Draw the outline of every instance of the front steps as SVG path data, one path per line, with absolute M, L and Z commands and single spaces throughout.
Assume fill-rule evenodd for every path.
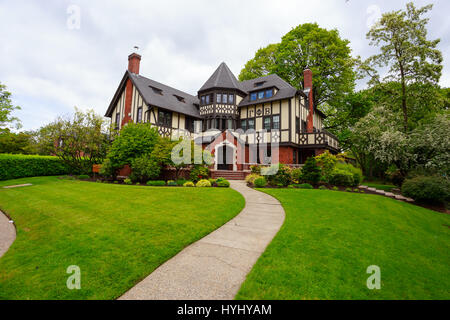
M 239 171 L 219 170 L 211 170 L 211 177 L 214 179 L 218 179 L 216 178 L 222 177 L 228 180 L 244 180 L 247 174 L 249 174 L 249 172 L 243 171 Z

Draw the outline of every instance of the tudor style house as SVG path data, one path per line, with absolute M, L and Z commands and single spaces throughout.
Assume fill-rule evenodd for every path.
M 336 154 L 339 150 L 338 141 L 334 136 L 323 129 L 324 114 L 313 105 L 312 92 L 312 72 L 308 69 L 304 71 L 304 90 L 297 90 L 275 74 L 240 82 L 236 78 L 226 64 L 222 63 L 199 90 L 196 96 L 184 92 L 145 77 L 139 74 L 141 56 L 133 52 L 128 58 L 129 64 L 105 115 L 110 118 L 114 128 L 119 130 L 130 121 L 137 122 L 148 122 L 157 127 L 160 134 L 177 138 L 183 136 L 192 139 L 210 150 L 215 159 L 214 170 L 248 171 L 250 164 L 276 162 L 293 165 L 300 165 L 310 156 L 319 154 L 326 150 Z

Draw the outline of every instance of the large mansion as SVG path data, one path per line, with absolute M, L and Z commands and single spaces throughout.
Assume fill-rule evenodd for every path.
M 210 150 L 215 157 L 215 170 L 245 170 L 253 163 L 266 163 L 274 159 L 272 144 L 277 146 L 276 162 L 295 165 L 304 163 L 307 157 L 319 154 L 325 150 L 335 153 L 339 150 L 338 142 L 334 136 L 324 130 L 322 123 L 325 115 L 313 105 L 312 92 L 312 72 L 308 69 L 304 71 L 304 90 L 297 90 L 275 74 L 240 82 L 236 78 L 225 63 L 221 63 L 217 69 L 199 90 L 195 96 L 150 79 L 139 74 L 141 56 L 133 52 L 129 57 L 128 69 L 125 73 L 105 115 L 110 118 L 113 126 L 118 130 L 130 121 L 137 122 L 148 122 L 157 127 L 160 134 L 174 137 L 187 136 Z

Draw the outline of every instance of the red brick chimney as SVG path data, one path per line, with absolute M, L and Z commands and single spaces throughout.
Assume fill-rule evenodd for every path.
M 309 69 L 305 69 L 304 72 L 304 84 L 303 89 L 310 89 L 309 93 L 308 94 L 308 106 L 309 112 L 307 118 L 307 132 L 308 132 L 312 133 L 314 124 L 313 123 L 313 116 L 314 112 L 313 97 L 312 75 L 312 71 Z
M 135 74 L 139 74 L 140 63 L 141 57 L 140 55 L 136 53 L 133 53 L 129 55 L 128 60 L 129 61 L 128 68 L 129 71 Z

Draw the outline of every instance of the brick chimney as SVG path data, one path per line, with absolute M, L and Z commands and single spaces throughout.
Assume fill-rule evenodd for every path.
M 129 61 L 128 66 L 128 70 L 133 73 L 135 74 L 139 74 L 140 63 L 141 57 L 140 55 L 136 53 L 133 53 L 129 55 L 128 60 Z
M 308 101 L 307 99 L 308 107 L 307 105 L 309 112 L 307 118 L 307 132 L 308 132 L 312 133 L 314 124 L 313 123 L 314 108 L 313 101 L 313 96 L 312 75 L 312 71 L 309 69 L 305 69 L 304 72 L 304 84 L 303 89 L 310 89 L 308 96 Z

